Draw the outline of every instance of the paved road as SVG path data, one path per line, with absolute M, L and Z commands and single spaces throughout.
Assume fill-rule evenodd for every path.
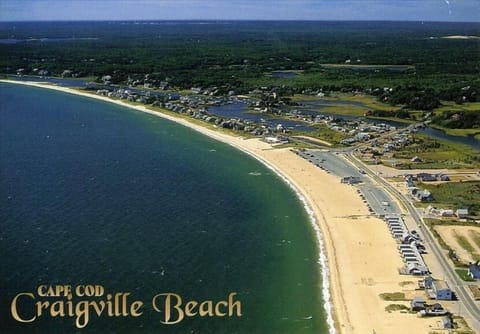
M 419 215 L 417 211 L 408 198 L 389 183 L 377 175 L 372 171 L 362 162 L 358 160 L 351 153 L 347 153 L 347 157 L 357 168 L 361 168 L 366 171 L 369 176 L 398 198 L 408 210 L 418 225 L 423 227 L 425 241 L 429 243 L 431 252 L 434 254 L 441 266 L 447 282 L 448 282 L 450 287 L 455 291 L 461 306 L 461 315 L 467 320 L 469 324 L 475 332 L 480 333 L 480 309 L 478 304 L 471 296 L 467 289 L 467 284 L 458 277 L 449 261 L 444 254 L 433 236 Z

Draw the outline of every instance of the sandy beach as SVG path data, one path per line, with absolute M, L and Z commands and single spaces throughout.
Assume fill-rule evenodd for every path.
M 389 313 L 384 308 L 391 304 L 402 304 L 408 306 L 409 301 L 385 301 L 378 296 L 383 293 L 404 292 L 407 298 L 413 297 L 416 281 L 415 277 L 398 275 L 398 270 L 403 264 L 398 252 L 396 244 L 383 221 L 370 215 L 367 208 L 354 187 L 340 183 L 339 178 L 323 171 L 297 155 L 288 148 L 278 149 L 258 139 L 245 139 L 239 136 L 234 136 L 199 125 L 184 118 L 176 117 L 151 110 L 145 106 L 133 105 L 117 100 L 67 88 L 37 83 L 0 80 L 6 82 L 41 87 L 97 99 L 162 117 L 188 127 L 205 135 L 233 146 L 253 156 L 271 168 L 290 183 L 301 196 L 312 211 L 322 235 L 323 249 L 327 259 L 329 290 L 333 307 L 334 328 L 336 333 L 404 333 L 407 325 L 410 333 L 427 333 L 438 328 L 438 318 L 420 318 L 413 314 L 396 311 Z

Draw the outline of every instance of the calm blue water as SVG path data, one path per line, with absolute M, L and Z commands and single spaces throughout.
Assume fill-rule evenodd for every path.
M 0 289 L 0 333 L 326 333 L 316 239 L 304 210 L 292 191 L 276 175 L 252 158 L 232 148 L 162 119 L 91 99 L 35 88 L 0 83 L 0 244 L 1 264 Z M 13 320 L 9 311 L 12 298 L 20 292 L 34 292 L 39 284 L 102 284 L 109 293 L 130 291 L 132 299 L 145 301 L 144 314 L 137 318 L 109 318 L 92 316 L 86 330 L 76 330 L 73 319 L 42 316 L 33 323 L 20 323 Z M 237 292 L 244 315 L 239 318 L 190 318 L 176 325 L 167 326 L 160 323 L 162 315 L 153 311 L 150 298 L 160 292 L 176 292 L 186 300 L 223 299 L 231 292 Z M 25 302 L 18 310 L 27 317 L 33 315 L 33 305 Z

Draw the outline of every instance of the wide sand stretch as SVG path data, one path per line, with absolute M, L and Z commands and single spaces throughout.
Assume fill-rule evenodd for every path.
M 184 118 L 176 117 L 149 109 L 145 106 L 132 105 L 124 102 L 68 88 L 37 83 L 0 80 L 0 81 L 52 89 L 72 94 L 94 98 L 162 117 L 186 126 L 203 134 L 231 145 L 255 157 L 284 178 L 303 198 L 308 206 L 313 212 L 316 224 L 320 227 L 323 243 L 323 250 L 328 260 L 323 272 L 328 274 L 328 282 L 323 285 L 329 288 L 329 293 L 324 293 L 333 305 L 333 317 L 335 324 L 331 325 L 330 332 L 347 333 L 404 333 L 406 327 L 410 333 L 427 333 L 439 327 L 435 318 L 420 318 L 413 314 L 386 311 L 385 307 L 391 304 L 409 305 L 407 301 L 384 302 L 378 295 L 382 293 L 403 292 L 410 298 L 414 286 L 412 277 L 398 275 L 398 269 L 403 264 L 396 248 L 396 244 L 383 221 L 370 215 L 367 208 L 353 187 L 340 183 L 339 178 L 323 171 L 297 155 L 288 148 L 276 149 L 259 139 L 244 139 L 196 124 Z

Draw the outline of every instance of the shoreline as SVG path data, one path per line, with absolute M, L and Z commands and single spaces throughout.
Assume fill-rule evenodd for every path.
M 164 118 L 231 146 L 251 156 L 273 171 L 294 191 L 306 210 L 317 238 L 319 257 L 318 261 L 321 269 L 323 305 L 330 334 L 339 333 L 365 333 L 375 331 L 379 332 L 402 333 L 406 322 L 415 322 L 416 316 L 407 316 L 397 313 L 387 313 L 384 309 L 387 304 L 378 297 L 379 293 L 389 292 L 393 289 L 402 290 L 398 285 L 403 280 L 396 270 L 402 264 L 394 242 L 386 226 L 380 219 L 369 216 L 367 208 L 361 200 L 353 187 L 341 184 L 337 178 L 322 171 L 287 148 L 276 149 L 257 138 L 247 139 L 223 133 L 189 121 L 189 120 L 149 109 L 143 105 L 132 105 L 123 101 L 84 92 L 75 89 L 34 82 L 21 82 L 9 80 L 0 80 L 0 82 L 23 85 L 59 91 L 65 93 L 91 98 Z M 431 326 L 420 319 L 418 323 L 418 333 L 423 332 Z M 378 268 L 382 269 L 373 276 L 371 272 Z

